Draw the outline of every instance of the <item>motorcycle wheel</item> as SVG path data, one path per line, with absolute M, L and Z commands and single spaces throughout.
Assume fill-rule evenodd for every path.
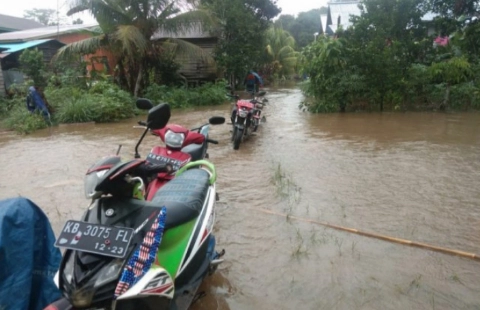
M 233 148 L 234 150 L 238 150 L 239 149 L 242 138 L 242 130 L 235 129 L 234 131 L 234 135 Z
M 232 130 L 231 138 L 231 142 L 233 142 L 237 131 L 238 129 L 234 126 Z

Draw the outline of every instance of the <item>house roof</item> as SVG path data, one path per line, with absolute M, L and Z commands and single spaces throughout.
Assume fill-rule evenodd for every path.
M 177 32 L 167 31 L 160 29 L 153 34 L 152 39 L 172 38 L 183 39 L 209 38 L 217 37 L 204 29 L 200 25 L 190 28 L 186 28 L 182 29 Z
M 71 25 L 49 26 L 45 26 L 38 28 L 19 31 L 4 33 L 0 34 L 0 43 L 15 42 L 19 42 L 35 40 L 51 38 L 57 35 L 61 35 L 71 33 L 78 32 L 83 30 L 88 31 L 95 31 L 98 29 L 98 25 L 94 24 L 88 25 L 79 24 L 81 25 Z
M 64 45 L 64 44 L 56 40 L 50 39 L 48 40 L 37 40 L 25 42 L 17 43 L 11 43 L 7 44 L 3 43 L 0 43 L 0 58 L 3 58 L 9 55 L 9 54 L 17 52 L 26 49 L 37 46 L 50 41 L 54 41 L 58 44 L 60 45 Z
M 41 27 L 43 27 L 43 25 L 42 24 L 32 20 L 1 14 L 0 15 L 0 30 L 6 31 L 10 31 L 23 30 Z
M 33 41 L 19 43 L 3 44 L 0 44 L 0 49 L 6 49 L 2 52 L 8 53 L 12 53 L 25 49 L 39 45 L 46 42 L 51 40 L 37 40 Z
M 332 24 L 337 26 L 335 28 L 339 27 L 341 25 L 343 29 L 345 29 L 351 26 L 350 15 L 360 16 L 361 12 L 358 6 L 360 2 L 358 1 L 351 1 L 345 0 L 347 1 L 338 1 L 329 3 L 330 12 L 332 20 Z M 340 23 L 338 23 L 338 19 L 340 16 Z
M 327 14 L 321 14 L 320 16 L 321 26 L 320 24 L 321 28 L 321 32 L 319 33 L 326 33 L 327 25 L 327 16 L 328 18 Z

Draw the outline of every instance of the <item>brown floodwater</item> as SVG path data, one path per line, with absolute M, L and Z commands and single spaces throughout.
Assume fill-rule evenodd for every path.
M 194 309 L 480 309 L 480 261 L 384 241 L 264 212 L 270 210 L 283 214 L 442 247 L 480 254 L 480 113 L 369 113 L 312 115 L 297 109 L 303 97 L 297 88 L 268 89 L 269 105 L 264 109 L 267 119 L 258 132 L 234 151 L 230 142 L 230 125 L 212 126 L 211 137 L 219 140 L 221 144 L 209 146 L 210 159 L 217 167 L 220 200 L 217 204 L 216 236 L 219 249 L 226 249 L 225 262 L 201 287 L 208 295 L 193 305 Z M 141 130 L 132 128 L 136 119 L 113 124 L 91 124 L 60 126 L 40 131 L 26 137 L 6 132 L 0 133 L 0 165 L 4 174 L 0 184 L 0 199 L 20 195 L 29 198 L 43 209 L 50 219 L 56 234 L 66 220 L 78 218 L 89 203 L 83 196 L 83 176 L 87 168 L 100 157 L 115 153 L 120 143 L 122 157 L 131 158 Z M 231 104 L 173 112 L 171 122 L 193 127 L 202 124 L 212 115 L 229 116 Z M 139 150 L 143 157 L 159 139 L 148 135 Z

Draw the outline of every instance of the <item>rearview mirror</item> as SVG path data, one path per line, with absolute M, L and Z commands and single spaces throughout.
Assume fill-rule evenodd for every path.
M 164 128 L 167 124 L 171 115 L 170 108 L 170 106 L 166 103 L 162 103 L 150 109 L 148 113 L 147 124 L 147 128 L 155 130 Z
M 209 124 L 216 125 L 222 124 L 225 123 L 225 118 L 220 116 L 214 116 L 209 119 Z
M 145 110 L 149 110 L 154 107 L 153 106 L 152 102 L 148 99 L 144 98 L 138 98 L 136 102 L 136 106 L 138 109 Z

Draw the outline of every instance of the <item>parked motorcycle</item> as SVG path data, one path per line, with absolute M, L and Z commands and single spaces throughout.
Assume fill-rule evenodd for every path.
M 208 143 L 218 144 L 218 141 L 209 138 L 209 133 L 210 125 L 217 125 L 225 123 L 225 117 L 214 116 L 209 119 L 209 122 L 198 127 L 189 130 L 181 125 L 173 124 L 168 124 L 163 129 L 150 130 L 152 134 L 158 136 L 166 146 L 154 146 L 146 158 L 148 162 L 155 164 L 167 163 L 172 165 L 174 170 L 177 170 L 189 162 L 209 158 L 208 147 Z M 157 190 L 174 177 L 171 173 L 165 172 L 161 172 L 148 184 L 147 191 L 147 200 L 152 200 Z M 145 109 L 149 109 L 153 106 L 150 101 L 146 99 L 140 99 L 139 108 Z M 136 154 L 136 159 L 140 157 L 137 146 L 135 150 Z M 145 123 L 140 124 L 145 126 Z
M 138 148 L 147 133 L 150 132 L 162 140 L 165 146 L 154 146 L 146 158 L 147 162 L 154 164 L 170 164 L 175 172 L 189 162 L 209 158 L 208 149 L 208 144 L 218 144 L 218 141 L 209 138 L 210 125 L 217 125 L 225 123 L 225 117 L 214 116 L 209 119 L 209 122 L 198 127 L 189 129 L 177 124 L 168 124 L 164 127 L 160 129 L 150 129 L 144 121 L 139 122 L 140 127 L 145 129 L 143 134 L 135 146 L 135 158 L 141 158 Z M 176 176 L 170 172 L 160 172 L 155 176 L 148 180 L 146 184 L 146 199 L 150 201 L 158 189 Z M 120 161 L 120 156 L 113 156 L 109 158 L 103 159 L 92 168 L 87 171 L 87 176 L 98 171 L 97 169 L 108 169 Z M 150 100 L 141 98 L 137 100 L 137 108 L 144 110 L 150 110 L 153 106 Z M 168 119 L 170 116 L 170 111 L 168 105 L 164 107 L 168 109 Z M 92 190 L 91 186 L 85 189 L 87 192 Z
M 231 139 L 234 149 L 238 150 L 241 142 L 253 132 L 257 131 L 258 127 L 264 119 L 261 114 L 264 106 L 268 100 L 266 99 L 260 99 L 265 95 L 266 91 L 263 91 L 253 95 L 253 99 L 249 100 L 237 100 L 234 108 L 232 111 L 231 119 L 233 127 Z
M 157 190 L 150 201 L 146 199 L 146 184 L 160 173 L 171 173 L 174 169 L 171 163 L 162 162 L 156 163 L 137 158 L 124 162 L 111 157 L 100 161 L 90 168 L 86 178 L 87 196 L 93 200 L 80 221 L 72 220 L 67 221 L 56 241 L 55 246 L 66 249 L 57 277 L 57 284 L 64 297 L 45 309 L 110 309 L 119 310 L 142 309 L 187 309 L 194 300 L 198 288 L 205 277 L 214 272 L 221 262 L 224 251 L 220 253 L 215 250 L 215 238 L 212 232 L 215 220 L 216 182 L 215 166 L 205 159 L 187 162 L 178 169 L 174 178 Z M 138 146 L 148 131 L 162 130 L 166 125 L 170 116 L 169 105 L 161 104 L 149 110 L 144 133 L 135 148 L 138 155 Z

